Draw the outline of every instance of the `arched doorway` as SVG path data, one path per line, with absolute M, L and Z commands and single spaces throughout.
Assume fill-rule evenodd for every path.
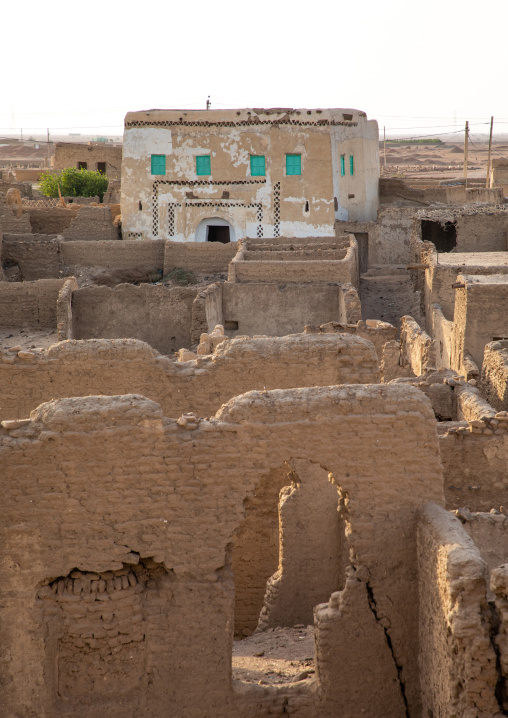
M 211 218 L 207 218 L 201 221 L 196 230 L 195 237 L 195 242 L 217 242 L 225 244 L 236 240 L 236 234 L 232 225 L 225 219 L 218 217 L 213 217 Z

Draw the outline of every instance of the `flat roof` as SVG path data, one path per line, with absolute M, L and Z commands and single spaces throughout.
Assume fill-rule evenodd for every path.
M 481 267 L 485 267 L 508 266 L 508 252 L 486 252 L 438 253 L 437 265 L 453 267 Z
M 462 280 L 467 285 L 508 285 L 508 274 L 475 275 L 460 274 L 457 281 Z

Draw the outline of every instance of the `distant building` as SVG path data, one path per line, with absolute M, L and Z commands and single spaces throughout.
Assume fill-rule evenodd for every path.
M 98 170 L 104 173 L 111 179 L 119 179 L 121 175 L 122 151 L 122 147 L 108 145 L 101 142 L 96 144 L 90 143 L 86 144 L 82 143 L 58 142 L 55 147 L 55 152 L 52 165 L 54 169 L 62 170 L 71 167 L 81 168 L 91 170 Z
M 334 235 L 334 220 L 375 220 L 378 206 L 379 159 L 377 122 L 367 120 L 365 113 L 350 109 L 243 109 L 239 110 L 158 110 L 128 113 L 125 120 L 122 173 L 122 225 L 125 238 L 161 238 L 182 241 L 233 241 L 245 237 L 297 237 Z

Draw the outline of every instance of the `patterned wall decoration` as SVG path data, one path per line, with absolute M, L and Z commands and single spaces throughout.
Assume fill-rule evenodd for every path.
M 280 234 L 280 193 L 281 183 L 277 182 L 274 186 L 274 236 L 279 238 Z
M 261 179 L 257 180 L 224 181 L 220 182 L 200 181 L 184 181 L 154 180 L 151 199 L 152 203 L 152 232 L 154 237 L 159 237 L 159 199 L 158 201 L 159 190 L 162 185 L 191 186 L 199 185 L 204 186 L 244 185 L 247 184 L 266 184 L 266 179 Z M 214 208 L 243 206 L 247 208 L 257 208 L 256 218 L 258 223 L 257 230 L 257 238 L 263 237 L 263 229 L 262 225 L 263 217 L 263 208 L 261 203 L 254 203 L 246 204 L 241 201 L 232 201 L 217 199 L 208 201 L 206 200 L 189 201 L 190 205 L 196 207 L 210 207 Z M 175 234 L 175 212 L 176 208 L 181 207 L 181 203 L 168 203 L 168 236 L 172 238 Z

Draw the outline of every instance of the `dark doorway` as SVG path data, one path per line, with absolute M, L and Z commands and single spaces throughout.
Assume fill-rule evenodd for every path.
M 362 274 L 367 272 L 368 266 L 368 233 L 355 233 L 355 237 L 357 241 L 358 247 L 358 253 L 359 273 Z
M 97 165 L 97 171 L 103 173 L 101 174 L 106 174 L 106 162 L 98 162 Z
M 225 244 L 230 242 L 230 230 L 228 226 L 214 226 L 210 225 L 208 228 L 208 232 L 207 241 L 212 242 L 220 242 Z
M 87 162 L 78 162 L 77 165 L 78 170 L 84 169 L 85 171 L 87 168 Z
M 422 240 L 432 242 L 435 246 L 437 251 L 443 253 L 450 252 L 455 248 L 457 243 L 456 236 L 456 225 L 452 222 L 448 222 L 442 223 L 430 220 L 422 220 L 421 224 L 422 236 Z

